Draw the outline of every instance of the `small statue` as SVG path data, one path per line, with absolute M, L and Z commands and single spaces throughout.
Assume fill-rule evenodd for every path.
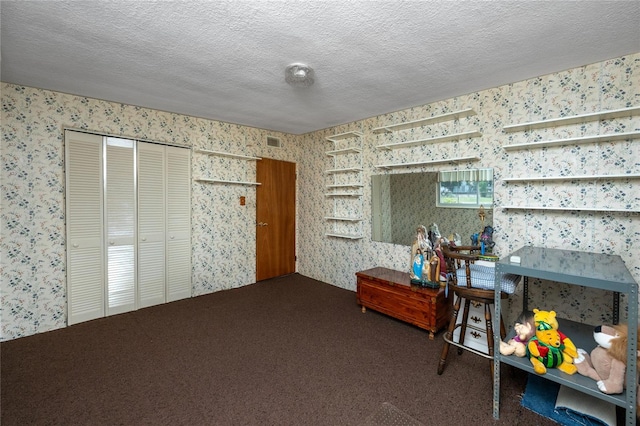
M 432 249 L 431 243 L 427 237 L 427 230 L 424 225 L 420 225 L 416 231 L 416 238 L 413 243 L 411 254 L 411 266 L 410 270 L 411 278 L 419 280 L 422 279 L 422 271 L 424 264 L 424 258 L 429 259 Z
M 442 240 L 442 237 L 437 224 L 433 222 L 430 226 L 429 231 L 429 239 L 431 243 L 432 248 L 434 249 L 439 246 Z
M 492 237 L 494 230 L 492 226 L 488 225 L 486 226 L 485 226 L 483 231 L 480 236 L 480 243 L 484 245 L 485 249 L 491 251 L 495 245 L 495 243 L 492 239 Z

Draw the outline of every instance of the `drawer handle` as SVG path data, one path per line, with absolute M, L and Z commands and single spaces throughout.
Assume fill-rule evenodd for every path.
M 480 318 L 476 316 L 472 316 L 470 319 L 474 322 L 476 323 L 476 324 L 481 322 L 481 319 Z
M 472 331 L 470 334 L 473 338 L 478 339 L 482 336 L 481 334 L 475 331 Z

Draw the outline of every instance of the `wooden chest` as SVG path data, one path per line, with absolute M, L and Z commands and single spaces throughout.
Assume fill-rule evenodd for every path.
M 450 319 L 451 307 L 450 298 L 445 298 L 445 292 L 443 288 L 434 289 L 411 285 L 409 273 L 402 272 L 381 267 L 377 267 L 368 270 L 357 272 L 357 303 L 361 305 L 364 313 L 369 308 L 430 331 L 429 338 L 433 339 L 435 333 L 447 325 Z

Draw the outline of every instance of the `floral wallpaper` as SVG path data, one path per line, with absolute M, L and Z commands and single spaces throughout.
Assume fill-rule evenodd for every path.
M 295 162 L 297 166 L 297 272 L 349 290 L 356 290 L 355 272 L 377 266 L 408 270 L 410 247 L 371 241 L 371 175 L 389 173 L 375 165 L 472 156 L 479 160 L 407 167 L 402 172 L 436 171 L 460 168 L 494 168 L 495 186 L 493 220 L 497 253 L 503 256 L 525 245 L 592 251 L 620 255 L 636 280 L 640 282 L 640 213 L 631 212 L 640 210 L 640 180 L 632 178 L 521 182 L 506 182 L 503 178 L 565 175 L 640 174 L 640 145 L 636 139 L 505 151 L 504 145 L 587 135 L 640 131 L 640 115 L 518 132 L 504 132 L 505 125 L 640 105 L 640 53 L 433 103 L 303 135 L 287 135 L 254 128 L 3 83 L 2 88 L 1 252 L 0 311 L 1 319 L 0 340 L 9 340 L 66 326 L 64 179 L 63 128 L 77 128 L 101 133 Z M 192 183 L 192 274 L 193 296 L 255 283 L 255 249 L 255 187 Z M 530 286 L 530 306 L 556 310 L 569 319 L 594 323 L 611 321 L 611 297 L 602 297 L 602 291 L 535 281 Z M 192 177 L 255 180 L 255 163 L 203 155 L 192 153 Z M 471 107 L 476 115 L 390 134 L 373 134 L 373 128 Z M 472 130 L 479 130 L 483 136 L 388 151 L 376 149 L 377 145 Z M 361 132 L 361 153 L 339 160 L 327 154 L 335 145 L 325 137 L 349 131 Z M 340 224 L 339 232 L 361 233 L 362 239 L 326 237 L 337 225 L 324 217 L 334 214 L 362 217 L 362 222 Z M 360 181 L 362 197 L 326 197 L 328 184 Z M 531 207 L 542 205 L 630 210 L 626 211 L 545 211 L 501 208 L 508 205 Z M 360 163 L 362 171 L 351 176 L 329 177 L 326 172 L 342 161 Z M 508 323 L 516 318 L 522 302 L 521 287 L 511 297 L 504 314 Z M 266 145 L 267 135 L 282 139 L 281 149 Z M 239 207 L 236 199 L 245 195 L 248 205 Z

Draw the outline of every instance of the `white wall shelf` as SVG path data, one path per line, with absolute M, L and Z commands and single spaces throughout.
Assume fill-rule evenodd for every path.
M 329 189 L 346 188 L 360 188 L 364 186 L 363 184 L 359 183 L 349 183 L 345 184 L 338 184 L 328 185 L 325 187 Z
M 562 117 L 509 125 L 503 127 L 504 132 L 511 132 L 526 131 L 534 129 L 569 125 L 582 123 L 590 121 L 601 120 L 625 117 L 629 117 L 640 114 L 640 106 L 625 108 L 570 116 Z
M 601 180 L 634 179 L 640 178 L 640 174 L 605 174 L 601 175 L 587 175 L 565 176 L 552 176 L 530 177 L 508 177 L 501 179 L 506 182 L 522 182 L 545 181 L 566 181 L 589 180 Z
M 364 135 L 360 132 L 356 131 L 349 131 L 351 132 L 346 132 L 338 134 L 332 135 L 325 138 L 328 140 L 334 142 L 345 139 L 353 138 L 357 138 L 362 136 Z
M 388 133 L 433 124 L 441 122 L 449 121 L 474 115 L 477 113 L 471 108 L 461 110 L 434 116 L 411 121 L 383 126 L 372 129 L 373 134 Z
M 325 196 L 328 197 L 361 197 L 362 195 L 363 194 L 359 193 L 339 192 L 335 192 L 331 193 L 326 193 Z
M 386 164 L 376 165 L 373 167 L 384 169 L 388 169 L 404 167 L 431 165 L 440 164 L 453 163 L 470 162 L 477 161 L 481 158 L 474 156 L 470 156 L 466 157 L 462 157 L 448 158 L 436 160 L 432 160 L 417 162 L 404 163 Z
M 499 208 L 506 210 L 512 210 L 555 211 L 570 211 L 601 212 L 624 213 L 640 213 L 640 209 L 613 209 L 601 207 L 602 208 L 576 207 L 564 207 L 542 206 L 524 206 L 506 205 Z
M 327 150 L 326 155 L 332 156 L 348 154 L 356 153 L 360 153 L 362 151 L 360 148 L 354 147 L 350 147 L 346 148 L 332 151 L 328 151 Z
M 235 154 L 225 152 L 208 150 L 200 149 L 195 149 L 194 152 L 203 154 L 211 156 L 215 156 L 233 158 L 237 159 L 250 161 L 261 160 L 261 157 L 257 157 Z
M 252 186 L 257 186 L 262 184 L 257 182 L 239 181 L 225 180 L 217 179 L 201 178 L 197 178 L 193 181 L 204 183 L 219 184 L 232 184 Z
M 421 145 L 434 143 L 445 142 L 478 137 L 482 135 L 479 131 L 467 131 L 469 132 L 464 132 L 428 138 L 401 142 L 384 144 L 376 146 L 377 149 L 384 149 L 389 150 L 408 147 L 417 145 Z
M 512 144 L 503 146 L 503 150 L 520 150 L 532 148 L 538 148 L 576 144 L 603 142 L 609 142 L 625 140 L 630 140 L 640 138 L 640 132 L 633 131 L 635 132 L 625 132 L 609 134 L 586 136 L 572 138 L 551 140 Z
M 640 114 L 640 106 L 626 108 L 548 119 L 504 126 L 503 129 L 506 133 L 545 128 L 578 124 L 593 121 L 636 116 Z M 561 145 L 600 142 L 626 140 L 630 140 L 640 136 L 640 131 L 626 132 L 561 139 L 506 145 L 502 147 L 507 151 Z M 598 181 L 604 181 L 624 179 L 638 179 L 640 174 L 611 174 L 562 176 L 512 177 L 502 178 L 504 182 L 527 182 Z M 524 210 L 577 211 L 635 213 L 639 210 L 625 209 L 613 209 L 602 207 L 564 207 L 542 206 L 520 206 L 509 205 L 500 207 L 504 210 Z
M 362 156 L 363 144 L 362 139 L 363 133 L 355 131 L 350 131 L 326 137 L 333 145 L 333 149 L 325 152 L 327 156 L 333 157 L 333 168 L 325 171 L 326 175 L 331 176 L 331 181 L 326 183 L 326 188 L 332 192 L 325 193 L 326 197 L 332 199 L 331 213 L 324 217 L 330 228 L 326 235 L 333 237 L 349 239 L 362 239 L 362 217 L 364 208 L 362 199 L 363 195 L 359 189 L 364 187 L 363 180 L 363 161 Z
M 342 168 L 326 170 L 325 173 L 328 174 L 348 173 L 355 172 L 360 172 L 364 170 L 361 168 L 353 167 L 349 167 L 351 168 Z
M 357 234 L 349 234 L 331 233 L 326 233 L 325 235 L 329 237 L 333 237 L 345 239 L 350 239 L 355 240 L 364 238 L 362 237 L 364 236 Z
M 200 149 L 194 149 L 194 153 L 202 154 L 208 156 L 223 157 L 243 161 L 257 161 L 262 159 L 259 157 L 236 154 L 220 151 Z M 217 184 L 230 184 L 235 185 L 256 186 L 261 184 L 257 182 L 244 181 L 238 180 L 231 180 L 212 178 L 194 178 L 193 180 L 200 183 Z

